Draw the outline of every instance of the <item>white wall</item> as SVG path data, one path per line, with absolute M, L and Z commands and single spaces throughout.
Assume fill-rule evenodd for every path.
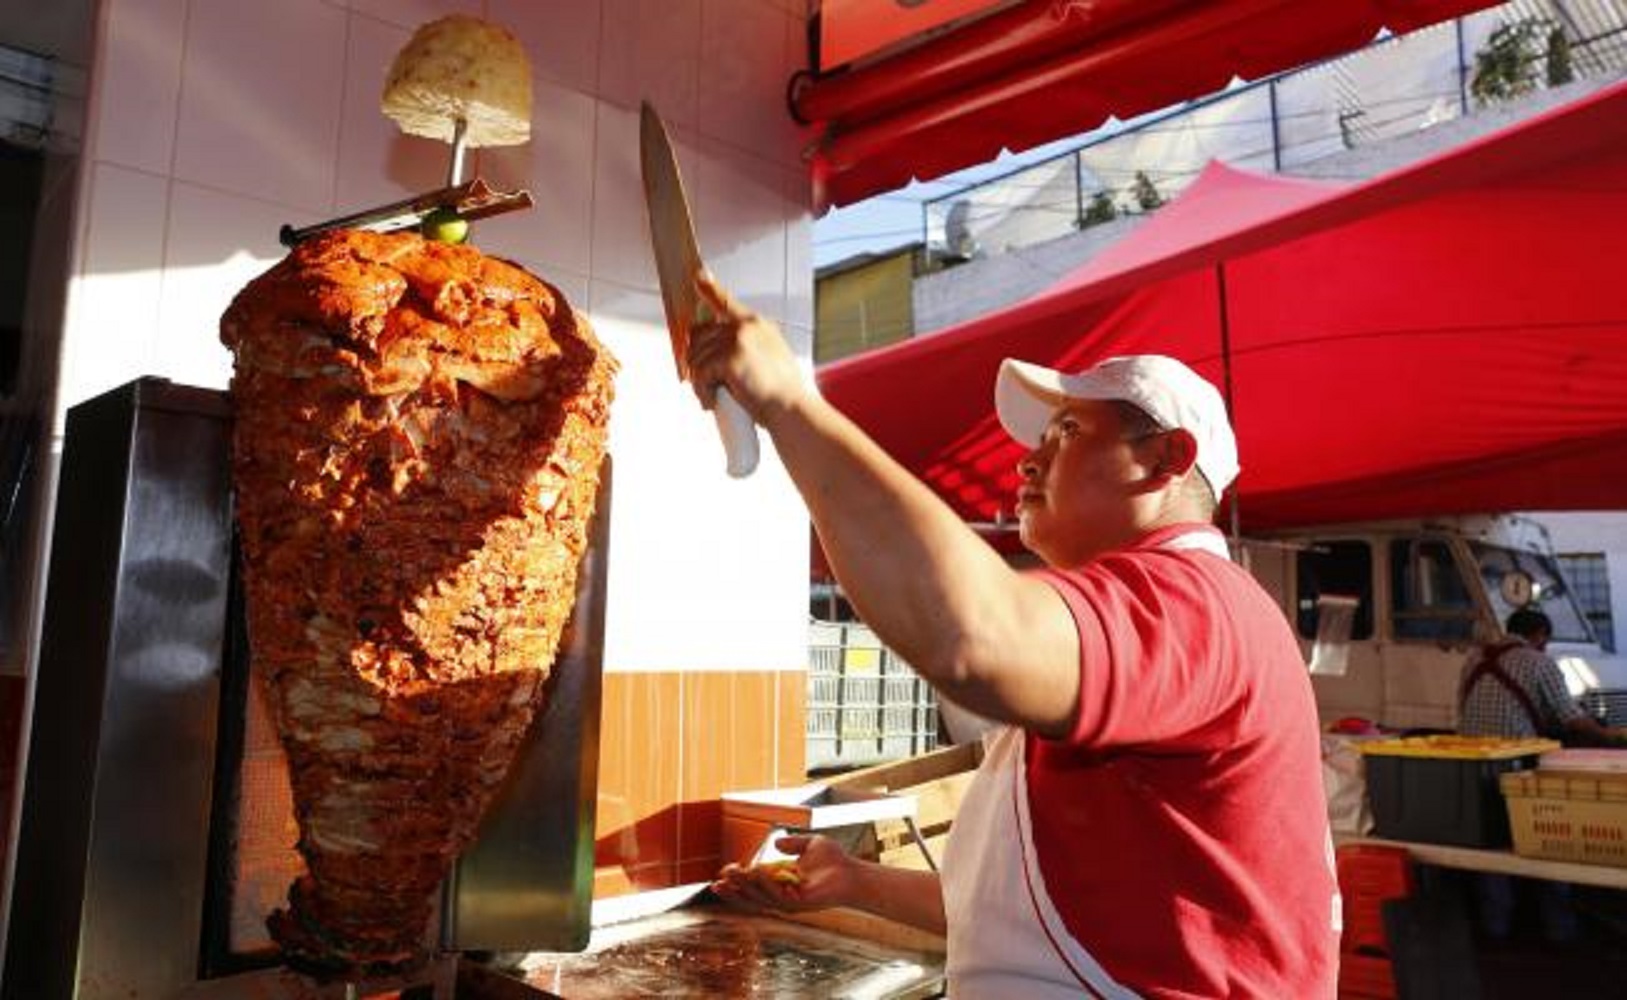
M 912 303 L 915 319 L 915 336 L 937 332 L 994 312 L 1038 294 L 1137 228 L 1148 216 L 1127 214 L 1115 220 L 1047 241 L 1003 250 L 916 278 L 912 285 Z
M 1602 553 L 1605 558 L 1611 601 L 1611 611 L 1617 651 L 1627 651 L 1627 512 L 1611 511 L 1592 512 L 1552 512 L 1532 513 L 1527 515 L 1547 526 L 1555 553 L 1566 554 Z
M 527 46 L 536 76 L 533 139 L 527 146 L 481 152 L 477 170 L 499 187 L 529 187 L 539 202 L 534 211 L 476 224 L 476 244 L 523 263 L 564 290 L 622 362 L 610 439 L 615 468 L 607 658 L 609 669 L 786 668 L 804 664 L 808 543 L 805 514 L 771 448 L 754 479 L 728 481 L 711 420 L 676 381 L 647 241 L 638 169 L 637 105 L 650 97 L 673 128 L 708 263 L 748 304 L 784 323 L 801 357 L 810 358 L 812 314 L 808 181 L 799 157 L 802 140 L 784 111 L 785 80 L 803 60 L 804 0 L 234 0 L 104 0 L 100 13 L 74 267 L 63 344 L 58 434 L 65 407 L 147 373 L 209 387 L 226 387 L 231 359 L 218 340 L 217 319 L 237 289 L 283 254 L 276 237 L 281 223 L 306 224 L 441 186 L 448 147 L 402 134 L 376 108 L 385 70 L 416 24 L 455 10 L 483 15 L 512 29 Z

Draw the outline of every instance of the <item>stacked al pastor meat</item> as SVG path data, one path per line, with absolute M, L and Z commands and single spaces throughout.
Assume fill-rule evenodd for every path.
M 338 232 L 306 242 L 242 290 L 221 319 L 221 338 L 234 353 L 235 477 L 255 670 L 264 679 L 288 759 L 307 872 L 269 923 L 290 962 L 344 976 L 402 971 L 421 960 L 437 887 L 474 833 L 481 813 L 533 717 L 572 605 L 598 483 L 616 363 L 557 289 L 510 263 L 415 235 Z

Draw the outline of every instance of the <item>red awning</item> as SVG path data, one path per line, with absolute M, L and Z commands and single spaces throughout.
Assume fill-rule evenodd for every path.
M 821 0 L 819 7 L 820 59 L 827 66 L 845 65 L 959 20 L 983 14 L 1012 0 L 916 0 L 897 3 L 878 3 L 873 0 Z
M 1238 485 L 1242 523 L 1250 529 L 1332 521 L 1515 509 L 1627 509 L 1627 298 L 1621 291 L 1627 231 L 1627 83 L 1405 169 L 1347 188 L 1247 173 L 1217 165 L 1119 244 L 1031 300 L 959 327 L 826 367 L 818 375 L 824 393 L 970 520 L 989 520 L 1010 507 L 1020 449 L 1003 434 L 992 412 L 992 383 L 999 361 L 1007 355 L 1073 370 L 1118 353 L 1161 352 L 1182 358 L 1230 392 L 1244 469 Z
M 1222 89 L 1235 77 L 1253 79 L 1358 48 L 1375 38 L 1382 28 L 1404 32 L 1492 5 L 1491 0 L 1210 0 L 1026 0 L 874 63 L 827 73 L 798 88 L 791 103 L 799 119 L 821 127 L 813 164 L 816 203 L 822 208 L 844 204 L 994 158 L 1003 149 L 1020 150 L 1096 127 L 1114 115 L 1122 120 Z

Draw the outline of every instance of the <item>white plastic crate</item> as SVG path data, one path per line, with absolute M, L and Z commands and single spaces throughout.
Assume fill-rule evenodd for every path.
M 933 690 L 898 655 L 886 647 L 863 625 L 814 621 L 810 626 L 807 715 L 807 766 L 812 769 L 865 765 L 921 754 L 937 747 L 938 715 Z

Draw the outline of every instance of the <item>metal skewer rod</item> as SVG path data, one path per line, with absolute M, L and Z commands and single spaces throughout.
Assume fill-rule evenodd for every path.
M 532 206 L 533 201 L 528 191 L 494 192 L 480 178 L 471 181 L 301 228 L 286 224 L 281 229 L 279 238 L 283 245 L 291 247 L 317 234 L 340 228 L 357 228 L 385 232 L 416 225 L 435 208 L 452 207 L 463 219 L 472 220 Z
M 913 817 L 906 816 L 902 818 L 912 839 L 920 851 L 929 869 L 934 872 L 940 871 L 938 865 L 928 845 L 918 827 Z
M 467 142 L 467 121 L 464 117 L 460 116 L 455 119 L 447 186 L 456 186 L 462 182 L 464 159 Z

